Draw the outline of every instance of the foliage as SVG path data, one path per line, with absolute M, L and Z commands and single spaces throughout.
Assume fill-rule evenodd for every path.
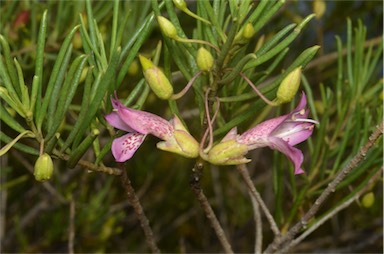
M 277 239 L 267 222 L 263 223 L 261 240 L 253 219 L 256 209 L 252 203 L 240 167 L 212 165 L 199 159 L 190 159 L 156 149 L 157 138 L 149 136 L 132 158 L 124 164 L 116 163 L 110 151 L 113 139 L 120 135 L 104 118 L 112 109 L 110 96 L 116 92 L 126 107 L 148 111 L 167 119 L 177 115 L 204 149 L 218 143 L 234 126 L 241 133 L 267 119 L 288 113 L 299 99 L 285 105 L 269 105 L 248 85 L 245 75 L 269 101 L 274 101 L 278 87 L 291 72 L 301 67 L 301 89 L 306 92 L 311 117 L 319 122 L 311 138 L 299 146 L 304 153 L 304 175 L 294 175 L 293 167 L 285 156 L 264 148 L 247 154 L 252 161 L 246 165 L 255 186 L 270 211 L 280 231 L 284 234 L 303 218 L 310 208 L 318 205 L 316 200 L 359 153 L 383 120 L 382 33 L 378 25 L 382 18 L 382 4 L 374 1 L 327 2 L 319 0 L 307 1 L 198 1 L 183 5 L 183 1 L 86 1 L 7 1 L 0 4 L 0 29 L 1 209 L 1 248 L 6 252 L 146 252 L 148 248 L 142 229 L 143 218 L 137 220 L 137 205 L 133 204 L 127 185 L 132 182 L 160 250 L 164 252 L 222 252 L 222 245 L 207 222 L 206 210 L 199 207 L 192 184 L 196 179 L 196 168 L 203 167 L 197 179 L 235 252 L 253 252 L 255 238 L 266 247 Z M 310 219 L 301 232 L 318 229 L 304 242 L 291 245 L 291 251 L 342 250 L 353 242 L 353 251 L 382 252 L 382 195 L 381 180 L 383 150 L 381 137 L 335 188 L 316 216 Z M 139 67 L 138 54 L 153 60 L 172 84 L 175 95 L 189 83 L 192 87 L 191 91 L 160 100 L 151 89 Z M 48 182 L 37 182 L 33 175 L 35 162 L 42 153 L 53 158 L 54 170 Z M 166 17 L 176 30 L 164 30 L 157 16 Z M 320 227 L 315 225 L 331 214 L 333 220 Z M 346 202 L 351 206 L 338 213 L 332 213 Z M 210 138 L 208 134 L 211 121 L 214 125 Z M 130 178 L 120 181 L 124 176 L 122 169 Z

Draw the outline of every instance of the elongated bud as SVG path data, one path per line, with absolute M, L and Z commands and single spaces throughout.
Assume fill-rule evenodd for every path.
M 183 0 L 173 0 L 174 5 L 179 9 L 183 11 L 188 8 L 187 7 L 187 6 L 185 1 Z
M 251 23 L 247 23 L 246 25 L 242 27 L 240 31 L 236 35 L 234 40 L 236 44 L 244 44 L 248 43 L 250 39 L 254 36 L 255 32 L 253 25 Z
M 204 48 L 202 47 L 200 47 L 197 53 L 197 59 L 196 59 L 199 69 L 203 71 L 209 71 L 212 69 L 214 62 L 213 58 L 210 52 Z
M 168 79 L 163 72 L 148 59 L 140 55 L 139 56 L 140 62 L 142 66 L 144 76 L 148 84 L 151 88 L 154 93 L 161 99 L 167 100 L 168 99 L 173 95 L 173 88 Z
M 162 16 L 157 16 L 157 20 L 161 30 L 164 35 L 168 37 L 173 39 L 177 39 L 178 38 L 177 31 L 174 25 L 169 20 Z
M 281 104 L 284 103 L 291 102 L 297 92 L 300 85 L 301 71 L 301 66 L 300 66 L 288 74 L 284 79 L 280 85 L 277 91 L 277 102 Z
M 237 165 L 247 163 L 251 161 L 243 156 L 248 152 L 248 148 L 246 144 L 241 144 L 232 139 L 233 140 L 222 141 L 216 145 L 209 151 L 207 160 L 211 163 L 217 165 Z
M 46 153 L 40 155 L 38 159 L 36 160 L 34 168 L 34 175 L 36 180 L 39 181 L 43 181 L 48 180 L 51 178 L 53 171 L 54 168 L 52 160 L 50 156 Z

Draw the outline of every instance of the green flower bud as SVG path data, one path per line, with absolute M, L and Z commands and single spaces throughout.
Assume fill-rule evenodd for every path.
M 314 0 L 313 3 L 313 11 L 316 15 L 316 19 L 321 19 L 321 18 L 324 14 L 326 10 L 326 2 L 323 0 Z
M 183 0 L 173 0 L 174 5 L 179 9 L 183 11 L 188 8 L 187 7 L 187 6 L 185 1 Z
M 176 115 L 171 121 L 174 129 L 172 136 L 165 141 L 157 143 L 157 148 L 166 151 L 175 153 L 183 156 L 187 158 L 194 158 L 198 157 L 199 153 L 199 143 L 193 138 Z
M 36 160 L 34 168 L 34 175 L 36 180 L 39 181 L 44 181 L 50 179 L 52 175 L 54 167 L 53 164 L 51 157 L 46 153 L 45 153 L 41 155 L 40 155 L 38 159 Z
M 157 20 L 159 24 L 161 30 L 164 35 L 168 37 L 173 39 L 177 39 L 178 38 L 177 31 L 174 25 L 169 20 L 164 17 L 160 16 L 157 16 Z
M 301 71 L 301 66 L 300 66 L 288 74 L 284 79 L 280 85 L 277 91 L 277 102 L 281 104 L 284 103 L 291 102 L 297 92 L 300 85 Z
M 139 56 L 140 62 L 142 66 L 144 76 L 148 84 L 151 88 L 154 93 L 161 99 L 167 100 L 168 99 L 173 95 L 173 88 L 168 79 L 163 72 L 148 59 L 140 55 Z
M 373 205 L 375 201 L 375 197 L 373 192 L 369 192 L 365 194 L 362 199 L 362 203 L 365 208 L 369 208 Z
M 248 40 L 252 38 L 254 36 L 255 32 L 253 25 L 251 23 L 247 23 L 243 29 L 242 34 L 243 37 Z
M 236 35 L 234 40 L 235 44 L 239 44 L 242 45 L 248 43 L 250 39 L 254 36 L 255 32 L 253 25 L 251 23 L 247 23 L 245 26 L 244 25 Z
M 200 47 L 197 53 L 197 59 L 196 59 L 199 69 L 203 71 L 211 71 L 212 68 L 214 63 L 213 57 L 209 51 L 202 47 Z
M 235 165 L 247 163 L 251 161 L 243 156 L 248 152 L 248 146 L 245 144 L 241 144 L 237 142 L 233 139 L 230 140 L 223 141 L 216 145 L 209 151 L 207 160 L 211 163 L 217 165 Z

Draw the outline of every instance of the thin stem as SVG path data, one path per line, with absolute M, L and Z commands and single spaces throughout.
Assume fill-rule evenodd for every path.
M 277 106 L 280 105 L 276 103 L 272 101 L 271 101 L 262 94 L 256 87 L 252 82 L 244 73 L 240 72 L 241 77 L 249 84 L 259 97 L 269 105 L 272 106 Z
M 74 252 L 74 248 L 75 230 L 75 203 L 73 199 L 73 197 L 70 201 L 70 208 L 69 225 L 68 244 L 68 252 L 69 254 L 73 254 Z
M 118 164 L 121 168 L 121 175 L 119 176 L 121 183 L 121 184 L 127 195 L 129 203 L 131 204 L 134 209 L 136 215 L 144 232 L 147 244 L 153 253 L 160 253 L 160 251 L 156 244 L 152 229 L 151 228 L 149 224 L 149 221 L 145 214 L 143 209 L 140 203 L 138 196 L 137 196 L 125 169 L 123 164 Z
M 263 236 L 262 229 L 262 223 L 260 210 L 258 202 L 253 193 L 252 188 L 250 188 L 247 184 L 247 190 L 250 197 L 253 209 L 255 222 L 255 253 L 261 253 L 262 251 L 262 240 Z M 250 178 L 246 167 L 244 164 L 242 164 L 237 166 L 238 169 L 243 176 L 244 174 L 247 179 Z
M 274 219 L 269 210 L 262 199 L 260 194 L 259 193 L 256 189 L 254 185 L 246 167 L 244 164 L 242 164 L 237 166 L 238 171 L 239 171 L 243 178 L 247 186 L 247 187 L 251 192 L 254 197 L 258 202 L 262 209 L 270 225 L 271 229 L 274 233 L 275 237 L 279 238 L 281 235 L 281 233 Z
M 176 100 L 180 98 L 186 94 L 190 88 L 194 83 L 197 78 L 204 72 L 202 71 L 200 71 L 193 77 L 192 78 L 184 88 L 182 91 L 176 94 L 172 95 L 171 100 Z
M 220 53 L 220 49 L 216 46 L 209 42 L 201 40 L 195 39 L 190 39 L 178 37 L 173 39 L 177 40 L 176 41 L 180 42 L 191 43 L 195 43 L 207 45 L 213 48 L 218 53 Z
M 212 23 L 207 20 L 199 16 L 192 12 L 187 8 L 182 8 L 184 9 L 179 9 L 181 10 L 187 14 L 188 15 L 209 25 L 212 25 L 210 24 Z
M 103 165 L 97 165 L 92 163 L 88 161 L 83 160 L 79 160 L 77 164 L 80 166 L 92 171 L 101 172 L 113 175 L 121 175 L 122 171 L 121 169 L 115 168 L 107 167 Z M 69 160 L 70 157 L 66 154 L 64 154 L 54 149 L 53 154 L 59 157 L 60 159 L 65 160 Z
M 365 158 L 368 151 L 372 148 L 374 144 L 383 133 L 383 121 L 371 135 L 366 143 L 360 150 L 352 159 L 340 172 L 321 194 L 314 204 L 302 218 L 301 220 L 292 227 L 284 237 L 275 238 L 273 242 L 269 245 L 265 252 L 270 253 L 278 251 L 284 244 L 291 241 L 298 233 L 302 228 L 306 226 L 308 222 L 317 212 L 329 196 L 330 194 L 334 192 L 337 186 L 352 170 L 358 166 L 361 161 Z
M 212 148 L 213 140 L 213 128 L 212 126 L 217 116 L 219 111 L 220 103 L 219 99 L 216 96 L 217 107 L 212 119 L 210 119 L 210 115 L 208 101 L 208 94 L 210 90 L 209 88 L 206 92 L 205 97 L 205 107 L 207 120 L 207 124 L 208 126 L 200 143 L 200 151 L 204 153 L 204 154 L 208 153 L 211 148 Z M 209 142 L 206 148 L 204 149 L 203 149 L 208 133 L 209 135 Z
M 376 172 L 365 186 L 361 190 L 357 192 L 351 197 L 347 200 L 335 208 L 319 220 L 304 232 L 298 237 L 292 241 L 287 243 L 285 247 L 284 245 L 281 252 L 287 252 L 287 251 L 295 246 L 303 240 L 323 224 L 339 212 L 344 209 L 351 205 L 354 202 L 371 187 L 381 176 L 382 175 L 383 167 L 377 172 Z
M 258 254 L 262 252 L 262 244 L 263 236 L 262 227 L 262 223 L 260 209 L 259 205 L 257 201 L 252 194 L 252 193 L 248 188 L 248 193 L 251 199 L 251 201 L 254 213 L 255 225 L 255 243 L 254 250 L 256 254 Z
M 223 248 L 225 253 L 233 253 L 232 248 L 215 214 L 201 187 L 200 180 L 202 174 L 203 166 L 203 162 L 199 160 L 196 162 L 195 166 L 192 170 L 192 175 L 190 181 L 190 185 L 192 190 L 196 197 L 208 220 L 215 232 Z

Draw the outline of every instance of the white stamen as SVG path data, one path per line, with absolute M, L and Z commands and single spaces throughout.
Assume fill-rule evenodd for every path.
M 305 119 L 301 118 L 298 118 L 293 121 L 298 122 L 306 122 L 315 124 L 319 124 L 319 122 L 315 120 L 311 119 L 309 119 L 303 118 Z

